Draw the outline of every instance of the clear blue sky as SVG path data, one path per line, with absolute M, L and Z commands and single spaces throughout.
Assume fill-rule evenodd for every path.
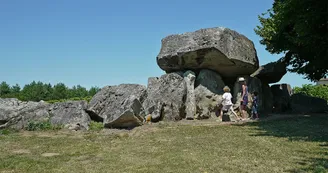
M 0 60 L 1 64 L 0 73 L 0 81 L 5 81 L 12 85 L 17 83 L 22 86 L 34 80 L 53 84 L 62 82 L 70 86 L 80 84 L 85 87 L 96 86 L 114 85 L 122 83 L 137 83 L 146 85 L 148 77 L 159 76 L 165 73 L 157 66 L 156 58 L 161 46 L 161 39 L 167 35 L 187 32 L 209 27 L 223 26 L 235 30 L 251 39 L 255 44 L 261 65 L 277 60 L 280 56 L 269 54 L 259 42 L 259 38 L 253 30 L 258 23 L 258 15 L 271 7 L 273 0 L 253 0 L 249 1 L 241 0 L 204 0 L 200 1 L 184 0 L 168 0 L 162 1 L 148 0 L 16 0 L 0 0 Z M 289 83 L 293 86 L 300 86 L 305 83 L 312 83 L 298 75 L 288 73 L 280 82 Z

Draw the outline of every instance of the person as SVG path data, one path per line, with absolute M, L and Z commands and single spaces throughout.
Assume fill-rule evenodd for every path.
M 252 119 L 255 115 L 257 121 L 259 119 L 258 114 L 258 94 L 256 91 L 252 93 Z
M 219 120 L 222 121 L 223 111 L 230 111 L 228 110 L 232 111 L 232 112 L 237 118 L 238 120 L 238 117 L 236 113 L 234 111 L 232 106 L 233 104 L 231 100 L 232 98 L 232 96 L 230 92 L 230 88 L 227 86 L 226 85 L 223 89 L 224 93 L 222 97 L 222 101 L 221 103 L 222 107 L 220 111 Z
M 245 80 L 242 76 L 240 79 L 239 77 L 239 81 L 242 87 L 242 93 L 241 97 L 242 101 L 241 99 L 240 109 L 241 115 L 244 121 L 247 117 L 246 116 L 246 112 L 248 101 L 248 88 Z

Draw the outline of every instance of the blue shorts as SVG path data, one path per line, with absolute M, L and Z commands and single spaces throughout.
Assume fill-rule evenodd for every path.
M 252 106 L 252 112 L 253 114 L 257 114 L 257 107 L 256 106 Z

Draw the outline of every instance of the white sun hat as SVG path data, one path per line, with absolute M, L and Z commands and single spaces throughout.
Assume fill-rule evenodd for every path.
M 240 82 L 242 82 L 246 80 L 242 77 L 241 77 L 237 80 Z

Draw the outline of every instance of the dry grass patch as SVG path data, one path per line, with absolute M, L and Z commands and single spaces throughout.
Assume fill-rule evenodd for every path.
M 325 172 L 328 168 L 328 116 L 297 117 L 281 120 L 222 126 L 212 122 L 207 122 L 203 125 L 197 121 L 195 124 L 187 122 L 154 124 L 136 128 L 130 131 L 109 130 L 82 132 L 61 131 L 33 132 L 27 132 L 13 133 L 0 136 L 0 172 L 66 172 L 140 172 L 144 173 L 151 172 L 256 172 L 264 173 L 269 172 Z M 46 153 L 52 153 L 57 155 L 50 157 L 41 157 Z M 13 151 L 29 151 L 21 154 Z

